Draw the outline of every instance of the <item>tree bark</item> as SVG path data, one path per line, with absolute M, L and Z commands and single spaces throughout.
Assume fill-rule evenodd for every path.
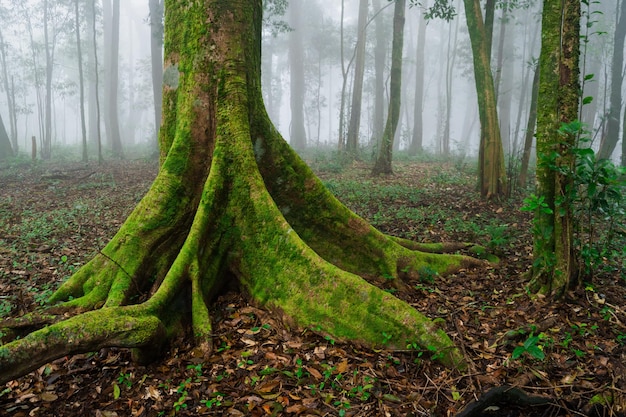
M 536 209 L 534 221 L 534 259 L 531 289 L 560 298 L 571 287 L 578 284 L 573 241 L 573 210 L 570 199 L 572 183 L 570 172 L 574 169 L 574 154 L 570 151 L 576 144 L 576 134 L 559 134 L 560 125 L 576 121 L 578 117 L 579 92 L 580 88 L 579 69 L 580 0 L 544 0 L 542 23 L 542 43 L 540 59 L 537 134 L 538 167 L 537 172 L 538 195 L 548 207 Z
M 418 279 L 420 269 L 426 267 L 442 273 L 481 262 L 458 255 L 443 255 L 414 251 L 412 243 L 383 235 L 336 200 L 273 127 L 263 106 L 260 79 L 261 0 L 206 0 L 195 2 L 180 0 L 167 2 L 165 25 L 164 117 L 159 141 L 164 156 L 156 181 L 108 245 L 55 292 L 45 319 L 52 324 L 0 346 L 0 384 L 58 357 L 108 346 L 136 347 L 136 359 L 149 359 L 147 345 L 172 338 L 181 328 L 189 327 L 200 350 L 210 355 L 212 333 L 208 305 L 224 286 L 235 281 L 254 303 L 265 307 L 299 328 L 307 328 L 338 340 L 395 349 L 414 342 L 425 350 L 436 350 L 443 365 L 464 369 L 465 361 L 444 332 L 410 306 L 358 276 L 393 277 L 400 286 L 403 280 Z M 35 322 L 31 316 L 21 319 L 22 324 Z M 189 308 L 181 308 L 179 302 L 189 303 Z
M 503 150 L 498 118 L 497 107 L 493 77 L 491 71 L 488 38 L 483 21 L 479 0 L 464 0 L 465 9 L 472 50 L 475 80 L 478 100 L 479 116 L 481 124 L 481 139 L 479 151 L 479 187 L 482 196 L 486 198 L 498 198 L 506 194 L 506 176 Z
M 393 143 L 400 115 L 401 95 L 402 61 L 406 0 L 396 0 L 394 7 L 393 29 L 391 73 L 389 103 L 386 126 L 381 140 L 376 161 L 372 173 L 376 175 L 393 173 L 392 164 Z

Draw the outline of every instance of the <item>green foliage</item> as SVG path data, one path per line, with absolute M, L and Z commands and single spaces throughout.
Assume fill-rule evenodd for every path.
M 540 335 L 536 336 L 531 333 L 522 346 L 517 346 L 514 350 L 511 357 L 514 360 L 519 359 L 522 355 L 527 354 L 533 358 L 540 360 L 545 360 L 545 354 L 543 350 L 543 346 L 539 344 L 541 339 Z
M 574 227 L 574 238 L 576 257 L 579 261 L 579 272 L 587 279 L 600 272 L 613 272 L 623 270 L 626 251 L 626 169 L 615 165 L 611 160 L 599 159 L 593 149 L 589 147 L 590 140 L 582 123 L 578 121 L 568 123 L 563 123 L 557 132 L 565 139 L 557 144 L 562 150 L 539 155 L 538 163 L 563 176 L 568 184 L 564 194 L 556 199 L 554 209 L 550 208 L 542 196 L 532 195 L 524 201 L 522 210 L 552 214 L 554 210 L 558 215 L 564 215 L 566 210 L 572 210 Z M 552 230 L 544 227 L 540 229 L 536 225 L 533 234 L 547 242 L 551 237 Z M 575 163 L 571 166 L 560 162 L 569 155 L 573 157 Z M 569 145 L 571 138 L 576 138 L 575 145 Z

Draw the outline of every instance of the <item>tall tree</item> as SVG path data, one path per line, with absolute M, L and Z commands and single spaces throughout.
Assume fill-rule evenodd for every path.
M 108 98 L 107 104 L 108 108 L 106 126 L 108 126 L 108 130 L 107 134 L 109 139 L 113 156 L 122 158 L 123 154 L 120 134 L 118 101 L 119 83 L 119 45 L 120 7 L 120 0 L 112 0 L 111 17 L 111 24 L 110 55 L 109 68 L 109 85 L 107 86 Z M 107 2 L 110 0 L 103 0 Z
M 8 46 L 4 39 L 3 33 L 0 29 L 0 63 L 2 67 L 3 86 L 6 94 L 9 115 L 10 139 L 14 152 L 17 153 L 19 149 L 17 137 L 17 123 L 16 108 L 13 91 L 9 77 L 8 65 L 7 64 Z
M 43 140 L 41 148 L 41 155 L 43 159 L 49 159 L 51 156 L 52 130 L 52 82 L 54 64 L 55 42 L 52 40 L 55 36 L 54 29 L 49 27 L 52 20 L 50 16 L 51 14 L 49 0 L 44 0 L 43 6 L 44 8 L 43 18 L 44 34 L 45 70 L 45 113 L 44 122 L 45 124 Z
M 374 59 L 374 70 L 375 74 L 374 87 L 374 112 L 372 120 L 372 137 L 370 142 L 373 144 L 379 143 L 384 129 L 385 117 L 385 67 L 387 52 L 387 36 L 386 25 L 384 21 L 384 15 L 377 12 L 375 20 L 375 36 Z M 373 4 L 376 11 L 381 10 L 381 4 L 380 0 L 373 0 Z
M 96 8 L 97 0 L 92 0 L 90 10 L 92 19 L 91 24 L 92 46 L 94 69 L 94 85 L 95 123 L 93 123 L 95 127 L 96 141 L 97 145 L 98 159 L 99 164 L 103 163 L 102 145 L 101 130 L 100 126 L 101 118 L 100 104 L 99 87 L 99 77 L 98 73 L 99 69 L 98 59 L 97 36 L 97 17 Z
M 425 46 L 427 22 L 422 11 L 420 18 L 417 39 L 416 53 L 415 57 L 416 61 L 415 88 L 414 103 L 413 126 L 412 137 L 408 152 L 411 155 L 415 155 L 423 150 L 423 111 L 424 89 L 424 74 Z M 423 7 L 428 8 L 428 2 L 426 2 Z
M 356 55 L 354 76 L 350 115 L 350 119 L 346 143 L 346 152 L 353 157 L 357 157 L 360 129 L 363 86 L 365 67 L 365 50 L 367 30 L 368 0 L 360 0 L 357 31 Z
M 497 102 L 490 62 L 490 44 L 489 37 L 484 24 L 479 0 L 463 0 L 472 50 L 475 81 L 478 101 L 479 115 L 481 126 L 481 137 L 479 151 L 479 188 L 482 196 L 488 198 L 496 198 L 502 196 L 506 193 L 506 174 L 504 160 L 504 155 L 501 137 L 497 109 Z
M 607 124 L 607 129 L 606 136 L 602 138 L 598 156 L 600 158 L 607 159 L 611 157 L 616 147 L 619 140 L 622 104 L 622 85 L 624 74 L 623 70 L 624 56 L 624 49 L 626 34 L 626 2 L 621 0 L 621 12 L 616 14 L 615 28 L 613 40 L 613 57 L 611 69 L 611 84 L 609 110 Z
M 164 5 L 163 0 L 149 0 L 150 21 L 151 35 L 150 39 L 151 51 L 151 69 L 153 93 L 155 129 L 156 134 L 155 139 L 155 146 L 159 146 L 157 142 L 159 128 L 161 123 L 162 109 L 162 95 L 163 73 L 163 54 L 162 50 L 163 46 L 163 21 Z
M 573 171 L 575 162 L 572 149 L 575 145 L 577 134 L 569 129 L 562 130 L 561 126 L 570 124 L 578 119 L 579 92 L 580 88 L 579 73 L 580 11 L 581 4 L 579 0 L 543 0 L 542 41 L 540 60 L 537 133 L 537 143 L 538 165 L 537 170 L 538 198 L 534 224 L 534 256 L 532 289 L 559 297 L 571 286 L 578 284 L 573 239 L 572 208 L 569 196 L 572 188 L 571 177 L 568 173 Z
M 388 112 L 384 131 L 379 143 L 378 152 L 375 164 L 372 171 L 374 175 L 393 173 L 392 164 L 393 143 L 399 121 L 401 100 L 402 63 L 403 43 L 405 18 L 406 0 L 396 0 L 394 7 L 392 51 L 391 62 L 391 73 Z
M 82 162 L 88 162 L 87 138 L 85 108 L 84 80 L 83 71 L 83 62 L 80 31 L 81 23 L 79 9 L 79 0 L 74 0 L 75 12 L 75 27 L 77 51 L 77 57 L 79 73 L 79 81 L 80 101 L 79 105 L 80 109 L 80 116 L 82 140 Z
M 428 266 L 441 274 L 478 261 L 458 255 L 441 255 L 414 250 L 425 246 L 381 234 L 335 199 L 273 127 L 263 106 L 260 79 L 261 0 L 201 0 L 167 0 L 165 14 L 164 116 L 160 137 L 162 162 L 155 182 L 110 243 L 53 294 L 50 301 L 57 304 L 46 311 L 0 324 L 4 332 L 21 330 L 24 335 L 0 346 L 0 384 L 9 381 L 58 357 L 114 345 L 133 349 L 135 360 L 152 360 L 182 328 L 189 327 L 200 352 L 210 355 L 212 334 L 208 303 L 227 285 L 236 284 L 257 304 L 277 312 L 292 324 L 343 340 L 403 350 L 409 342 L 437 352 L 440 361 L 449 367 L 465 368 L 464 358 L 441 329 L 406 303 L 362 279 L 356 273 L 372 277 L 417 278 L 420 270 Z
M 304 56 L 303 37 L 304 27 L 302 23 L 302 0 L 291 0 L 289 4 L 289 23 L 293 30 L 290 32 L 289 51 L 290 83 L 290 107 L 291 111 L 290 144 L 297 150 L 303 150 L 306 146 L 307 142 L 304 119 L 304 103 L 305 87 Z

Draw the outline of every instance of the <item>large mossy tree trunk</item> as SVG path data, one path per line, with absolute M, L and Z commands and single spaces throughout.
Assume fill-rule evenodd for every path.
M 61 356 L 110 346 L 133 347 L 136 360 L 147 361 L 159 356 L 161 346 L 181 328 L 190 328 L 199 348 L 208 356 L 212 348 L 209 303 L 223 287 L 235 284 L 255 303 L 274 312 L 292 325 L 365 345 L 405 349 L 409 342 L 439 353 L 445 366 L 464 368 L 464 359 L 446 334 L 412 307 L 361 278 L 394 277 L 398 284 L 416 278 L 424 267 L 442 273 L 479 261 L 458 255 L 443 255 L 416 251 L 413 243 L 383 235 L 336 200 L 275 130 L 268 118 L 261 98 L 260 67 L 261 0 L 209 0 L 199 1 L 167 0 L 166 4 L 163 126 L 160 131 L 161 167 L 153 185 L 109 244 L 54 293 L 48 311 L 6 321 L 1 329 L 6 335 L 20 336 L 0 347 L 0 382 L 6 382 Z
M 491 35 L 486 29 L 483 19 L 479 0 L 464 0 L 464 4 L 473 57 L 473 63 L 480 121 L 481 127 L 479 153 L 479 188 L 482 196 L 486 198 L 497 198 L 505 195 L 507 189 L 504 156 L 497 110 L 497 101 L 490 62 Z
M 562 125 L 576 121 L 578 117 L 580 83 L 579 78 L 580 0 L 544 0 L 542 20 L 542 43 L 539 67 L 539 85 L 537 131 L 537 153 L 538 157 L 537 172 L 538 195 L 545 205 L 539 205 L 534 217 L 534 258 L 532 288 L 536 291 L 561 297 L 569 287 L 578 284 L 573 236 L 572 177 L 575 161 L 572 149 L 576 144 L 576 134 L 559 131 Z

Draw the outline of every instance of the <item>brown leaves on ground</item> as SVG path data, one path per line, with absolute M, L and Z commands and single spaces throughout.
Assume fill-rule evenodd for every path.
M 579 415 L 592 401 L 605 404 L 604 415 L 623 413 L 625 400 L 626 288 L 619 276 L 603 276 L 591 286 L 570 294 L 566 301 L 557 304 L 526 293 L 524 273 L 531 263 L 529 216 L 519 213 L 519 198 L 496 204 L 481 201 L 469 185 L 473 179 L 453 166 L 442 164 L 419 164 L 398 166 L 396 176 L 371 179 L 372 195 L 378 196 L 375 186 L 408 186 L 420 191 L 411 197 L 392 193 L 383 198 L 362 201 L 354 208 L 385 232 L 422 241 L 463 241 L 484 239 L 482 232 L 490 225 L 502 225 L 506 235 L 496 248 L 503 261 L 497 266 L 479 270 L 465 270 L 449 277 L 427 276 L 395 295 L 432 317 L 436 318 L 462 349 L 471 365 L 470 371 L 462 375 L 423 359 L 437 352 L 422 352 L 409 348 L 404 352 L 372 351 L 328 340 L 311 332 L 296 332 L 275 319 L 271 313 L 248 305 L 241 295 L 227 292 L 216 301 L 212 313 L 215 323 L 215 353 L 208 363 L 183 339 L 159 362 L 146 367 L 132 365 L 128 351 L 114 349 L 63 358 L 3 387 L 0 393 L 0 416 L 191 416 L 214 415 L 237 416 L 452 416 L 491 387 L 507 384 L 525 389 L 526 393 L 551 397 L 551 405 L 540 409 L 495 406 L 483 415 Z M 157 170 L 156 164 L 137 161 L 110 163 L 103 167 L 78 165 L 5 168 L 0 170 L 0 315 L 14 317 L 37 308 L 55 287 L 106 243 L 149 186 Z M 335 184 L 355 178 L 366 178 L 366 167 L 357 164 L 345 172 Z M 410 208 L 427 207 L 431 216 L 406 215 Z M 351 196 L 338 196 L 351 206 Z

